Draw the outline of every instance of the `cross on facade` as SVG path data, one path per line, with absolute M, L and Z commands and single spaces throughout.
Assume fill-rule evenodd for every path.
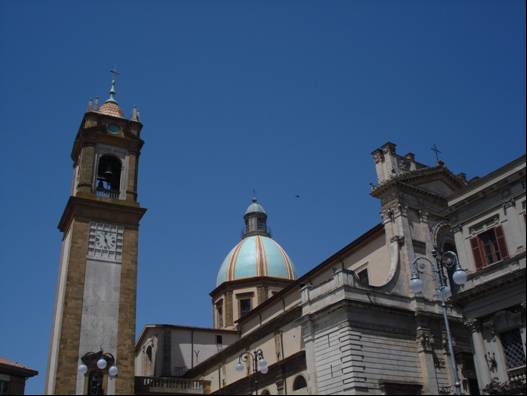
M 436 158 L 436 161 L 439 161 L 439 154 L 441 154 L 441 152 L 438 148 L 436 144 L 434 144 L 431 149 L 435 154 Z

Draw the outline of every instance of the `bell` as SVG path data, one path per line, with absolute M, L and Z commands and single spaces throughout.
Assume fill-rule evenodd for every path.
M 110 180 L 112 178 L 113 174 L 110 168 L 108 167 L 104 173 L 104 176 L 106 180 Z

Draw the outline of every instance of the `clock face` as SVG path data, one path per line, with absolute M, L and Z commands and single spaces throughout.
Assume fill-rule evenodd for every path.
M 109 233 L 102 231 L 96 231 L 95 236 L 95 247 L 98 249 L 108 250 L 112 250 L 116 248 L 116 235 L 113 233 Z
M 107 248 L 107 244 L 106 240 L 107 240 L 106 234 L 102 231 L 96 231 L 95 236 L 95 247 L 98 249 L 105 249 Z
M 108 261 L 121 262 L 122 257 L 124 229 L 121 225 L 116 225 L 100 223 L 91 223 L 90 227 L 90 231 L 88 251 L 88 257 Z
M 119 133 L 121 129 L 119 125 L 115 124 L 109 124 L 107 129 L 111 134 L 115 134 Z

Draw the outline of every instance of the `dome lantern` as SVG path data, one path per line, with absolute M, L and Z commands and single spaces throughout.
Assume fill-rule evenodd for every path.
M 257 201 L 256 197 L 252 197 L 252 202 L 249 206 L 245 212 L 244 216 L 245 224 L 245 232 L 243 238 L 250 236 L 258 235 L 270 237 L 268 230 L 267 223 L 267 214 L 265 210 L 261 204 Z

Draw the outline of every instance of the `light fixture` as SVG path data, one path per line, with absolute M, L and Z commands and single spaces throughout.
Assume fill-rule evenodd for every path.
M 88 369 L 88 368 L 85 364 L 81 364 L 80 366 L 79 364 L 78 371 L 81 375 L 85 375 L 87 373 Z
M 243 372 L 245 368 L 244 364 L 240 361 L 239 360 L 236 366 L 236 370 L 239 372 Z
M 110 377 L 116 377 L 118 374 L 118 370 L 117 366 L 113 365 L 109 368 L 109 370 L 108 372 Z
M 467 279 L 468 277 L 466 272 L 458 266 L 458 267 L 452 276 L 454 281 L 457 285 L 464 285 L 467 281 Z
M 266 374 L 268 371 L 268 365 L 265 359 L 263 358 L 262 358 L 258 360 L 258 371 L 263 372 L 261 373 Z
M 435 248 L 432 252 L 435 263 L 431 260 L 424 256 L 418 256 L 411 262 L 412 272 L 409 286 L 414 294 L 418 294 L 422 292 L 423 288 L 423 282 L 419 277 L 419 272 L 418 261 L 424 261 L 428 263 L 436 274 L 436 291 L 439 296 L 443 312 L 443 317 L 447 338 L 447 342 L 451 363 L 451 368 L 453 372 L 453 385 L 456 395 L 461 395 L 461 383 L 459 379 L 458 369 L 454 352 L 448 316 L 448 308 L 446 302 L 451 293 L 451 288 L 449 287 L 448 280 L 444 273 L 445 267 L 450 268 L 454 265 L 456 270 L 451 277 L 456 285 L 463 285 L 467 280 L 467 273 L 461 268 L 457 254 L 451 251 L 440 254 Z M 444 254 L 448 256 L 445 261 L 443 259 Z
M 414 294 L 418 294 L 422 292 L 423 288 L 423 282 L 417 275 L 413 275 L 410 281 L 410 287 L 412 291 Z
M 97 366 L 100 370 L 104 370 L 107 366 L 107 361 L 103 358 L 102 358 L 97 361 Z
M 439 289 L 441 294 L 444 299 L 447 299 L 451 294 L 451 290 L 449 286 L 444 286 Z

